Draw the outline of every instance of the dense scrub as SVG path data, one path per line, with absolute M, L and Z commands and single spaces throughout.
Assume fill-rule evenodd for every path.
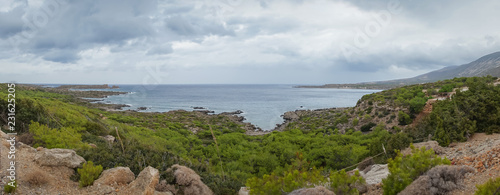
M 432 135 L 434 140 L 438 141 L 442 146 L 446 146 L 455 141 L 464 141 L 468 138 L 475 132 L 497 133 L 500 132 L 500 86 L 495 86 L 490 83 L 497 78 L 491 77 L 462 78 L 454 80 L 463 82 L 468 88 L 468 90 L 456 90 L 456 94 L 452 96 L 450 100 L 443 101 L 439 101 L 433 104 L 433 109 L 432 113 L 422 120 L 423 121 L 410 131 L 411 136 L 417 139 L 426 137 L 428 134 Z

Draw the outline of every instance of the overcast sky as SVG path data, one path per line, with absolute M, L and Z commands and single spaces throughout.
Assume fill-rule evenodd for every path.
M 0 0 L 0 82 L 42 83 L 135 84 L 178 84 L 247 83 L 313 84 L 362 82 L 410 77 L 447 66 L 465 64 L 489 53 L 500 51 L 500 1 L 496 0 L 423 0 L 415 1 L 375 0 L 368 1 L 360 0 L 349 1 L 337 0 L 246 0 L 158 0 L 78 0 Z

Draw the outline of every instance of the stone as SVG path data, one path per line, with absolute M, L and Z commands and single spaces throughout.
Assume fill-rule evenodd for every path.
M 241 187 L 238 193 L 238 195 L 249 195 L 249 190 L 245 187 Z
M 71 168 L 75 168 L 79 167 L 82 163 L 86 162 L 84 158 L 76 154 L 76 152 L 72 150 L 68 149 L 45 149 L 45 150 L 38 152 L 36 156 L 35 157 L 35 161 L 39 164 L 43 166 L 65 166 Z
M 106 141 L 113 143 L 115 141 L 115 137 L 111 135 L 107 135 L 103 137 Z
M 37 147 L 36 149 L 37 151 L 41 151 L 45 149 L 42 147 Z
M 314 188 L 303 188 L 295 190 L 288 194 L 289 195 L 335 195 L 335 193 L 329 190 L 322 186 L 317 186 Z
M 175 169 L 174 174 L 175 178 L 176 176 L 176 181 L 183 191 L 185 195 L 196 195 L 200 194 L 207 195 L 212 195 L 214 194 L 211 189 L 202 182 L 199 175 L 194 171 L 191 169 L 187 167 L 176 164 L 166 171 L 171 171 L 171 169 Z
M 98 184 L 105 185 L 110 185 L 115 183 L 115 182 L 119 184 L 128 184 L 134 181 L 135 177 L 134 173 L 131 171 L 129 167 L 115 167 L 117 168 L 108 169 L 103 171 L 100 176 L 95 182 L 94 180 L 94 185 Z
M 389 174 L 389 172 L 387 164 L 373 164 L 367 173 L 361 174 L 365 179 L 365 180 L 368 185 L 377 184 L 382 182 L 382 179 L 386 178 Z
M 160 175 L 158 170 L 150 166 L 148 166 L 142 171 L 140 173 L 134 181 L 130 183 L 124 191 L 121 191 L 117 194 L 130 195 L 128 194 L 141 195 L 154 195 L 156 186 L 159 182 Z

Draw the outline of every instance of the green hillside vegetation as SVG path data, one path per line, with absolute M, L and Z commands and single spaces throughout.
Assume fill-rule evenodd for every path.
M 160 170 L 161 178 L 172 182 L 172 175 L 165 171 L 173 164 L 185 165 L 196 171 L 205 183 L 217 194 L 234 194 L 244 185 L 254 186 L 270 178 L 294 181 L 292 186 L 280 187 L 289 191 L 301 187 L 305 187 L 311 183 L 300 180 L 301 173 L 311 180 L 322 182 L 333 173 L 343 169 L 350 170 L 353 165 L 370 156 L 377 156 L 374 160 L 378 163 L 386 163 L 388 158 L 397 157 L 397 150 L 408 147 L 412 142 L 427 139 L 429 134 L 443 146 L 455 141 L 462 141 L 475 132 L 486 132 L 491 133 L 500 131 L 500 87 L 489 84 L 497 78 L 491 77 L 459 78 L 427 84 L 407 86 L 364 96 L 354 108 L 336 109 L 319 112 L 305 111 L 299 120 L 289 123 L 283 131 L 275 131 L 266 135 L 254 136 L 246 135 L 244 125 L 237 122 L 228 115 L 208 115 L 196 112 L 174 111 L 164 113 L 122 112 L 110 112 L 94 108 L 72 96 L 47 92 L 44 88 L 16 86 L 16 126 L 20 141 L 35 146 L 41 146 L 49 148 L 68 148 L 73 149 L 87 160 L 106 169 L 118 166 L 127 166 L 136 174 L 146 167 L 151 166 Z M 415 126 L 409 125 L 423 108 L 427 99 L 437 96 L 445 84 L 457 88 L 468 86 L 468 91 L 458 92 L 449 100 L 434 102 L 434 110 Z M 6 117 L 7 103 L 6 85 L 2 84 L 0 89 L 0 108 Z M 110 144 L 100 136 L 111 135 L 118 139 Z M 8 121 L 2 117 L 0 123 L 4 127 Z M 254 187 L 250 190 L 267 190 Z M 88 144 L 96 144 L 95 148 Z

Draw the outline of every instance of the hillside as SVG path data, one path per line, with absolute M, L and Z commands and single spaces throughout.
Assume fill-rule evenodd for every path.
M 116 111 L 94 105 L 75 97 L 80 95 L 29 86 L 18 85 L 16 89 L 16 125 L 19 134 L 16 139 L 34 148 L 42 147 L 48 149 L 58 148 L 71 149 L 84 159 L 100 166 L 105 170 L 117 167 L 128 167 L 137 178 L 148 166 L 158 170 L 159 180 L 164 180 L 163 184 L 171 186 L 169 191 L 174 194 L 183 194 L 168 169 L 177 164 L 186 166 L 199 176 L 200 180 L 216 194 L 235 194 L 245 185 L 255 194 L 274 194 L 281 191 L 289 193 L 300 188 L 308 188 L 321 184 L 326 186 L 319 190 L 331 190 L 338 194 L 340 188 L 328 186 L 336 186 L 338 181 L 353 181 L 362 183 L 363 179 L 345 174 L 367 159 L 378 164 L 390 163 L 401 155 L 396 151 L 407 148 L 410 144 L 430 140 L 445 147 L 455 142 L 467 141 L 475 133 L 500 133 L 500 89 L 497 77 L 463 77 L 431 83 L 406 86 L 363 96 L 354 107 L 288 112 L 283 115 L 287 121 L 274 131 L 266 133 L 255 133 L 255 128 L 235 115 L 210 115 L 200 112 L 174 111 L 163 113 L 146 113 L 131 111 Z M 1 111 L 0 124 L 4 132 L 8 131 L 6 113 L 8 101 L 3 98 L 0 102 Z M 7 86 L 3 83 L 0 87 L 0 96 L 7 97 Z M 367 189 L 356 189 L 350 184 L 341 184 L 351 191 Z M 64 176 L 75 178 L 81 177 L 73 171 Z M 67 183 L 74 187 L 75 183 Z
M 490 75 L 496 77 L 500 77 L 500 52 L 496 52 L 484 56 L 472 62 L 457 66 L 448 66 L 441 69 L 410 78 L 385 81 L 366 82 L 353 84 L 328 84 L 320 86 L 297 86 L 304 88 L 344 88 L 367 89 L 387 89 L 414 84 L 434 82 L 441 80 L 451 79 L 461 77 L 477 77 Z

